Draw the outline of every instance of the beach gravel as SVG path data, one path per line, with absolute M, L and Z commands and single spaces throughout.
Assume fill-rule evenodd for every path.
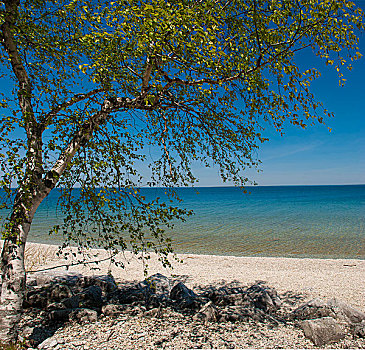
M 259 322 L 249 319 L 232 322 L 228 320 L 216 322 L 208 322 L 205 318 L 177 312 L 170 308 L 148 310 L 138 307 L 125 309 L 121 306 L 110 306 L 109 315 L 98 314 L 97 320 L 80 324 L 76 322 L 65 323 L 49 338 L 39 345 L 37 349 L 75 349 L 79 350 L 120 349 L 229 349 L 252 348 L 262 349 L 283 348 L 317 348 L 305 335 L 299 324 L 300 320 L 289 320 L 285 323 L 275 324 L 268 322 Z M 262 257 L 236 257 L 182 254 L 183 263 L 174 263 L 174 270 L 163 268 L 154 255 L 149 261 L 149 275 L 160 273 L 170 278 L 181 281 L 198 295 L 212 287 L 243 285 L 248 286 L 264 280 L 266 285 L 275 289 L 287 308 L 286 312 L 291 312 L 306 302 L 316 298 L 326 301 L 335 298 L 361 311 L 365 311 L 365 260 L 268 258 Z M 99 271 L 92 270 L 92 265 L 71 266 L 66 273 L 85 276 L 106 275 L 110 272 L 119 286 L 138 283 L 144 279 L 142 263 L 127 252 L 117 257 L 125 264 L 126 270 L 111 265 L 106 261 L 98 264 Z M 321 347 L 331 349 L 338 348 L 365 349 L 365 339 L 360 336 L 364 333 L 362 325 L 354 329 L 344 327 L 344 338 L 335 343 L 326 344 Z M 54 257 L 38 268 L 64 265 L 67 261 Z M 45 249 L 49 255 L 51 247 L 42 245 L 33 245 L 38 251 Z M 94 251 L 97 260 L 102 259 L 107 255 L 102 251 Z M 65 267 L 61 267 L 54 272 L 65 272 Z M 137 300 L 140 296 L 136 294 L 129 297 Z M 272 303 L 275 307 L 275 296 L 271 295 Z M 101 291 L 94 291 L 98 298 Z M 32 270 L 38 269 L 33 263 Z M 203 304 L 196 311 L 200 310 Z

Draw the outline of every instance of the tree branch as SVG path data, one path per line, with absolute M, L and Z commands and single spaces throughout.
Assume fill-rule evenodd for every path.
M 80 93 L 73 96 L 70 100 L 63 103 L 55 107 L 48 113 L 42 118 L 41 122 L 44 128 L 45 127 L 49 124 L 49 123 L 51 119 L 57 115 L 60 111 L 64 110 L 69 107 L 94 95 L 98 93 L 104 91 L 102 90 L 104 89 L 100 88 L 99 89 L 95 89 L 85 94 Z

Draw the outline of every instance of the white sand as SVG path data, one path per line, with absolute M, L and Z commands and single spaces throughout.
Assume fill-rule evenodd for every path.
M 365 260 L 347 259 L 311 259 L 256 257 L 241 257 L 187 254 L 178 254 L 179 258 L 183 259 L 183 263 L 173 262 L 173 270 L 164 268 L 154 254 L 149 262 L 149 275 L 159 272 L 167 276 L 175 275 L 183 276 L 184 282 L 189 287 L 199 286 L 237 281 L 246 285 L 259 281 L 265 281 L 269 286 L 277 289 L 280 294 L 289 291 L 305 295 L 306 299 L 317 297 L 325 299 L 337 298 L 365 312 Z M 108 262 L 99 263 L 100 270 L 93 270 L 82 265 L 70 267 L 68 271 L 92 275 L 106 274 L 110 268 L 112 274 L 117 280 L 128 281 L 143 280 L 143 263 L 127 251 L 125 254 L 118 255 L 118 259 L 126 263 L 126 268 L 115 267 Z M 65 264 L 66 262 L 54 256 L 57 246 L 44 245 L 32 243 L 27 243 L 28 261 L 27 266 L 28 270 L 35 270 L 51 266 Z M 106 258 L 106 253 L 101 250 L 94 250 L 99 259 Z M 66 271 L 65 266 L 55 270 Z

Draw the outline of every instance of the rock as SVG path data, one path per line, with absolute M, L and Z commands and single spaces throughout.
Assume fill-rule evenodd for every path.
M 331 317 L 324 317 L 320 318 L 302 321 L 300 325 L 304 332 L 304 335 L 312 341 L 316 346 L 320 346 L 340 340 L 345 337 L 345 333 L 341 326 Z
M 234 322 L 243 320 L 252 319 L 255 321 L 262 321 L 264 320 L 266 315 L 265 314 L 262 310 L 251 307 L 236 305 L 232 306 L 227 306 L 223 309 L 220 312 L 219 317 L 219 321 L 227 321 Z
M 168 304 L 170 300 L 169 299 L 169 294 L 171 289 L 170 280 L 165 276 L 161 274 L 157 273 L 157 274 L 151 276 L 146 279 L 138 284 L 138 287 L 144 296 L 144 300 L 149 307 L 157 307 Z
M 248 288 L 243 297 L 243 301 L 247 301 L 253 305 L 254 307 L 262 310 L 269 313 L 274 312 L 279 309 L 282 303 L 275 289 L 267 287 L 259 283 Z
M 71 309 L 61 309 L 59 310 L 54 310 L 49 313 L 49 319 L 52 321 L 58 321 L 65 322 L 69 320 L 69 316 L 72 311 Z
M 219 290 L 215 290 L 207 294 L 207 296 L 215 305 L 219 306 L 238 305 L 242 305 L 243 299 L 243 294 L 244 292 L 242 288 L 220 288 Z
M 218 318 L 218 310 L 211 300 L 209 302 L 204 305 L 199 311 L 198 313 L 193 316 L 194 321 L 195 320 L 200 320 L 204 322 L 205 323 L 212 322 L 216 322 Z
M 328 306 L 336 316 L 337 319 L 345 321 L 350 324 L 353 323 L 360 323 L 365 320 L 365 313 L 362 312 L 354 308 L 349 305 L 334 298 L 334 299 L 329 300 L 327 303 Z
M 242 313 L 243 307 L 239 306 L 226 306 L 220 313 L 220 315 L 219 320 L 223 322 L 227 321 L 234 322 L 242 320 L 244 317 L 244 315 Z
M 75 321 L 79 323 L 87 323 L 96 322 L 98 319 L 97 313 L 95 310 L 85 309 L 87 308 L 83 309 L 77 309 L 71 312 L 69 316 L 69 319 Z
M 25 343 L 26 343 L 33 346 L 34 345 L 38 344 L 44 341 L 48 336 L 42 327 L 32 326 L 25 326 L 19 330 L 19 337 L 21 337 Z
M 47 307 L 48 301 L 49 289 L 45 287 L 41 288 L 37 288 L 33 289 L 26 294 L 23 305 L 24 308 L 36 308 L 43 309 Z
M 161 307 L 158 307 L 151 309 L 144 312 L 143 315 L 148 317 L 161 318 L 162 318 L 163 314 L 163 309 Z
M 112 298 L 112 303 L 116 303 L 118 302 L 122 304 L 130 304 L 141 303 L 145 301 L 146 299 L 145 293 L 136 285 L 131 287 L 126 288 L 122 288 L 122 289 L 115 292 Z
M 103 302 L 102 297 L 102 291 L 100 287 L 92 285 L 84 289 L 81 293 L 77 294 L 77 295 L 79 299 L 79 303 L 82 308 L 96 308 L 100 309 L 102 305 Z
M 325 317 L 331 317 L 339 320 L 344 321 L 350 324 L 355 323 L 359 323 L 365 320 L 365 313 L 362 312 L 342 302 L 335 299 L 332 299 L 327 302 L 317 298 L 306 303 L 292 312 L 291 317 L 295 319 L 301 320 Z
M 354 335 L 360 338 L 365 338 L 365 321 L 360 322 L 362 323 L 355 324 L 353 325 L 353 329 L 352 331 Z
M 102 307 L 102 313 L 107 316 L 117 316 L 121 314 L 126 309 L 124 305 L 110 304 L 109 304 Z
M 203 303 L 195 293 L 187 287 L 181 282 L 179 282 L 171 289 L 170 296 L 171 299 L 176 301 L 177 305 L 181 308 L 200 308 Z
M 47 311 L 60 310 L 66 309 L 66 307 L 63 303 L 57 302 L 52 303 L 48 304 L 47 309 Z
M 80 279 L 77 284 L 77 286 L 83 289 L 87 288 L 91 286 L 98 286 L 101 288 L 103 297 L 104 296 L 106 296 L 118 289 L 117 285 L 113 276 L 111 275 L 102 275 L 98 276 L 85 276 L 81 278 Z
M 71 298 L 73 295 L 73 293 L 68 285 L 64 284 L 55 284 L 50 287 L 50 300 L 57 302 L 59 302 L 63 300 L 64 299 Z
M 31 280 L 35 280 L 37 286 L 43 286 L 52 283 L 65 283 L 68 285 L 75 285 L 77 282 L 82 276 L 81 274 L 72 272 L 50 271 L 46 271 L 48 272 L 42 272 L 34 273 L 30 279 L 32 285 L 33 284 L 35 283 Z
M 319 298 L 315 298 L 295 309 L 290 316 L 290 318 L 301 320 L 314 319 L 324 317 L 329 317 L 336 318 L 335 314 L 330 308 L 327 303 L 320 299 Z
M 40 349 L 44 350 L 48 349 L 52 349 L 58 345 L 58 341 L 57 340 L 52 338 L 49 338 L 45 340 L 40 344 L 39 344 L 37 348 Z
M 171 287 L 169 279 L 165 276 L 159 273 L 158 273 L 149 277 L 143 281 L 139 283 L 139 287 L 148 297 L 153 294 L 158 296 L 161 297 L 168 297 Z
M 64 308 L 72 309 L 79 308 L 79 302 L 80 304 L 79 296 L 77 295 L 73 295 L 72 297 L 62 300 L 62 304 L 66 307 Z

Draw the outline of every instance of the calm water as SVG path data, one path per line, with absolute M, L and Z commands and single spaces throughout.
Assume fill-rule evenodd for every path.
M 223 187 L 194 189 L 188 188 L 178 190 L 183 202 L 184 207 L 194 210 L 195 214 L 184 223 L 179 223 L 170 234 L 176 252 L 245 256 L 276 256 L 299 257 L 340 258 L 356 258 L 365 259 L 365 184 L 354 186 L 277 186 L 248 188 L 251 194 L 244 194 L 240 189 Z M 56 211 L 57 192 L 53 192 L 41 205 L 35 217 L 30 236 L 30 241 L 49 243 L 55 243 L 59 240 L 54 236 L 48 236 L 48 231 L 52 224 L 61 223 L 61 213 Z M 147 197 L 161 195 L 161 189 L 143 189 Z

